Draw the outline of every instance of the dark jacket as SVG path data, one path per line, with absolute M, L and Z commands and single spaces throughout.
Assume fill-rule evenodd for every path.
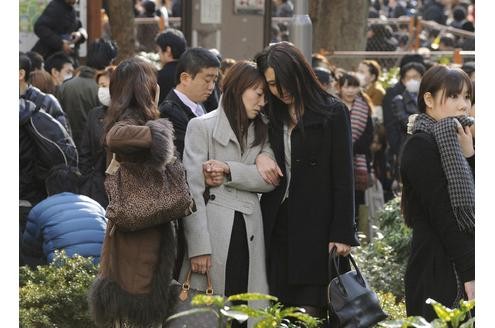
M 404 142 L 407 134 L 407 125 L 409 116 L 413 114 L 418 114 L 419 112 L 417 104 L 417 97 L 414 96 L 406 90 L 401 94 L 397 95 L 392 101 L 392 104 L 391 108 L 392 112 L 392 123 L 397 127 L 393 130 L 398 132 L 395 138 L 389 140 L 391 147 L 398 153 L 400 150 L 400 148 Z
M 393 87 L 387 88 L 386 93 L 383 100 L 383 115 L 384 123 L 386 134 L 387 142 L 389 143 L 393 155 L 398 155 L 399 151 L 399 148 L 395 147 L 397 144 L 396 140 L 400 140 L 400 131 L 395 123 L 392 106 L 392 102 L 396 95 L 402 94 L 405 90 L 405 86 L 399 81 Z
M 19 199 L 28 200 L 34 205 L 46 197 L 44 180 L 48 175 L 53 167 L 61 165 L 72 167 L 78 167 L 78 154 L 73 141 L 61 124 L 50 115 L 42 111 L 31 102 L 20 98 L 19 119 L 20 173 L 19 181 L 20 179 Z
M 191 110 L 188 106 L 183 103 L 172 88 L 167 95 L 165 99 L 161 104 L 159 108 L 160 114 L 162 118 L 168 118 L 172 122 L 174 129 L 174 133 L 175 137 L 174 142 L 176 149 L 179 154 L 181 159 L 183 154 L 184 146 L 184 140 L 187 127 L 189 121 L 196 116 Z
M 171 90 L 175 88 L 176 82 L 176 68 L 179 61 L 172 61 L 164 65 L 162 69 L 158 71 L 157 78 L 157 82 L 160 87 L 159 104 L 161 104 Z
M 148 326 L 162 321 L 167 316 L 168 306 L 169 285 L 172 279 L 176 250 L 176 244 L 172 223 L 168 223 L 158 226 L 133 232 L 125 232 L 115 228 L 113 223 L 109 220 L 101 255 L 99 273 L 89 292 L 89 303 L 92 316 L 97 325 L 109 326 L 116 320 L 120 318 L 126 321 L 132 326 Z M 151 162 L 164 164 L 170 162 L 174 156 L 173 141 L 173 131 L 170 122 L 162 119 L 153 121 L 143 122 L 128 116 L 115 124 L 106 135 L 107 153 L 107 163 L 112 159 L 111 152 L 115 153 L 118 161 L 125 162 L 137 162 L 147 165 Z
M 44 178 L 39 175 L 37 171 L 37 149 L 35 140 L 32 137 L 32 133 L 30 123 L 30 119 L 34 112 L 35 111 L 36 105 L 30 101 L 20 98 L 19 117 L 19 199 L 29 201 L 33 206 L 35 205 L 46 197 L 46 191 L 44 182 Z
M 288 218 L 288 278 L 290 284 L 328 285 L 328 242 L 339 242 L 354 246 L 359 245 L 354 224 L 354 190 L 352 144 L 349 112 L 343 103 L 332 97 L 328 97 L 327 115 L 306 110 L 301 121 L 291 133 L 291 177 L 289 189 Z M 270 121 L 269 138 L 276 160 L 284 175 L 279 184 L 273 191 L 262 195 L 261 205 L 264 227 L 266 254 L 270 254 L 271 238 L 278 210 L 286 189 L 286 178 L 283 132 L 283 127 Z
M 58 100 L 52 94 L 48 94 L 44 93 L 40 90 L 34 86 L 30 85 L 27 89 L 24 95 L 22 95 L 23 98 L 31 101 L 37 105 L 42 107 L 45 111 L 62 124 L 69 134 L 71 135 L 71 131 L 69 123 L 65 114 Z
M 50 264 L 53 260 L 56 250 L 65 250 L 66 254 L 71 257 L 76 254 L 86 257 L 92 257 L 95 264 L 99 263 L 101 248 L 106 226 L 105 209 L 88 197 L 68 192 L 64 192 L 50 196 L 35 206 L 30 212 L 28 216 L 26 230 L 23 236 L 22 253 L 28 257 L 42 257 Z
M 459 304 L 453 304 L 459 292 L 465 300 L 463 283 L 475 279 L 475 239 L 474 235 L 462 232 L 458 228 L 452 209 L 449 196 L 446 177 L 442 167 L 439 150 L 433 137 L 427 133 L 419 132 L 408 138 L 405 143 L 401 157 L 401 174 L 403 186 L 403 202 L 406 202 L 406 211 L 412 219 L 412 227 L 413 231 L 410 254 L 405 277 L 406 308 L 408 316 L 423 316 L 429 321 L 433 320 L 436 316 L 431 305 L 425 303 L 427 298 L 431 298 L 451 308 Z M 474 156 L 468 162 L 474 172 Z M 454 266 L 458 276 L 460 281 L 457 281 Z
M 79 167 L 82 175 L 81 180 L 80 193 L 90 197 L 96 201 L 105 208 L 108 204 L 108 199 L 104 185 L 106 165 L 106 153 L 102 143 L 103 131 L 103 120 L 108 109 L 108 107 L 102 105 L 93 109 L 89 112 L 86 126 L 82 136 L 82 140 L 79 149 Z
M 79 30 L 83 26 L 78 18 L 77 20 L 76 12 L 73 6 L 66 4 L 64 0 L 52 0 L 47 6 L 34 24 L 34 32 L 40 38 L 31 50 L 41 54 L 45 59 L 54 53 L 63 50 L 63 39 L 69 40 L 71 33 Z M 82 36 L 75 48 L 76 54 L 78 46 L 85 41 L 85 37 Z
M 81 66 L 79 76 L 73 78 L 64 82 L 60 87 L 58 92 L 60 104 L 61 104 L 68 116 L 72 131 L 74 141 L 78 147 L 80 146 L 82 133 L 86 125 L 88 112 L 93 108 L 97 107 L 100 103 L 98 99 L 98 86 L 95 80 L 96 70 L 86 66 Z

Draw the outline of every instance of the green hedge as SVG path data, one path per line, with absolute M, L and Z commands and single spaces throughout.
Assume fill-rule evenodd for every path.
M 401 302 L 404 298 L 404 275 L 409 254 L 409 246 L 411 235 L 411 230 L 405 226 L 404 221 L 400 213 L 400 198 L 396 198 L 385 204 L 383 209 L 375 219 L 377 226 L 373 229 L 377 232 L 371 243 L 366 243 L 362 242 L 362 247 L 357 247 L 354 253 L 357 262 L 363 274 L 373 289 L 379 291 L 386 293 L 392 293 Z
M 47 266 L 39 266 L 33 270 L 26 267 L 20 267 L 20 291 L 19 318 L 21 327 L 38 328 L 58 327 L 85 328 L 96 327 L 90 319 L 88 310 L 87 295 L 88 290 L 96 275 L 97 269 L 90 259 L 77 256 L 69 259 L 64 253 L 58 253 L 53 263 Z

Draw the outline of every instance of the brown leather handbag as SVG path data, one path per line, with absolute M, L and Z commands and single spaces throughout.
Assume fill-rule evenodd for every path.
M 196 207 L 187 183 L 185 170 L 181 162 L 177 159 L 161 168 L 157 168 L 139 163 L 124 162 L 120 163 L 116 160 L 114 155 L 112 161 L 107 170 L 104 184 L 109 200 L 109 204 L 106 210 L 106 217 L 114 223 L 118 229 L 125 231 L 137 231 L 162 224 L 185 217 L 196 211 Z
M 208 271 L 206 273 L 207 285 L 207 289 L 204 291 L 197 290 L 190 287 L 190 281 L 192 272 L 190 269 L 183 284 L 173 280 L 170 287 L 170 292 L 171 304 L 169 312 L 169 317 L 163 326 L 165 328 L 180 328 L 184 327 L 199 328 L 203 328 L 218 327 L 218 322 L 219 318 L 212 311 L 200 312 L 174 318 L 170 316 L 193 309 L 194 308 L 191 303 L 193 296 L 200 294 L 213 295 L 213 289 L 210 277 Z M 223 328 L 226 325 L 222 325 Z

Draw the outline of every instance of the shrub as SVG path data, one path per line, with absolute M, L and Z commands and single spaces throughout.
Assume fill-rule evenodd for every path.
M 69 259 L 64 252 L 58 252 L 52 264 L 45 266 L 39 266 L 33 270 L 28 267 L 20 267 L 20 275 L 19 279 L 20 289 L 19 319 L 21 327 L 44 327 L 63 327 L 82 328 L 95 327 L 89 316 L 87 298 L 87 292 L 97 273 L 97 267 L 93 264 L 91 259 L 78 256 Z
M 376 219 L 378 226 L 373 228 L 376 230 L 376 236 L 373 241 L 367 244 L 362 243 L 362 247 L 358 247 L 355 252 L 355 258 L 364 276 L 374 290 L 394 294 L 399 302 L 404 298 L 404 276 L 409 254 L 409 245 L 411 234 L 411 230 L 405 226 L 404 221 L 400 213 L 400 198 L 398 197 L 390 201 L 385 205 L 383 210 L 379 213 Z

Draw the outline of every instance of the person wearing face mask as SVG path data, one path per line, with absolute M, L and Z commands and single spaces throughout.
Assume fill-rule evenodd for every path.
M 101 39 L 98 39 L 88 45 L 88 49 L 86 65 L 78 67 L 78 75 L 66 81 L 60 86 L 58 96 L 62 107 L 68 115 L 72 130 L 74 141 L 79 149 L 81 142 L 83 130 L 86 124 L 88 113 L 91 109 L 97 107 L 100 103 L 98 96 L 98 86 L 95 79 L 97 73 L 105 69 L 105 67 L 109 66 L 117 54 L 117 50 L 113 42 Z
M 418 106 L 417 99 L 420 83 L 426 67 L 420 63 L 412 62 L 401 67 L 400 74 L 401 82 L 405 85 L 405 90 L 400 94 L 394 97 L 391 106 L 393 118 L 398 130 L 400 133 L 394 138 L 390 136 L 388 140 L 391 146 L 398 154 L 407 134 L 407 123 L 410 115 L 418 113 Z
M 110 77 L 115 68 L 114 66 L 110 66 L 96 75 L 96 81 L 98 85 L 98 98 L 101 105 L 94 108 L 88 113 L 88 119 L 84 130 L 82 134 L 81 144 L 79 150 L 79 167 L 82 175 L 81 180 L 80 193 L 90 197 L 96 201 L 105 208 L 108 204 L 108 200 L 105 189 L 104 184 L 106 165 L 106 157 L 104 148 L 102 143 L 103 127 L 103 120 L 110 105 L 110 93 L 109 91 Z
M 430 321 L 437 317 L 430 304 L 426 304 L 426 299 L 431 298 L 450 308 L 458 308 L 460 299 L 469 300 L 475 299 L 475 151 L 469 127 L 474 121 L 467 116 L 473 97 L 472 84 L 467 74 L 458 68 L 450 68 L 444 65 L 437 65 L 427 70 L 421 81 L 418 96 L 418 104 L 419 114 L 411 117 L 407 136 L 400 158 L 400 171 L 403 187 L 401 198 L 401 207 L 405 222 L 412 230 L 411 249 L 404 280 L 406 311 L 408 316 L 421 316 Z

